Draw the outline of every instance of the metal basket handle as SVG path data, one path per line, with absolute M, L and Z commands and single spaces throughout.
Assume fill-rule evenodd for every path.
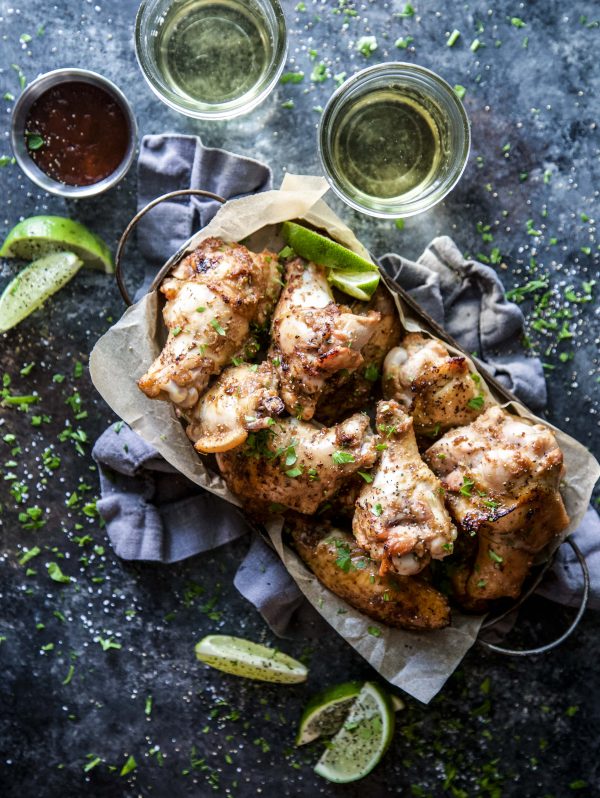
M 164 201 L 180 196 L 200 196 L 215 200 L 223 204 L 226 202 L 226 199 L 211 192 L 199 189 L 183 189 L 167 193 L 151 201 L 133 217 L 123 232 L 118 244 L 115 257 L 115 276 L 119 290 L 124 301 L 127 306 L 131 306 L 133 302 L 125 285 L 123 276 L 122 263 L 122 254 L 126 243 L 130 234 L 138 222 L 151 210 L 156 206 Z
M 496 645 L 479 638 L 477 643 L 491 651 L 509 656 L 517 656 L 522 657 L 545 653 L 559 646 L 568 639 L 577 627 L 587 607 L 589 597 L 590 581 L 589 570 L 584 555 L 572 539 L 568 537 L 564 542 L 568 544 L 575 554 L 581 569 L 583 577 L 583 589 L 580 604 L 576 615 L 566 631 L 552 642 L 533 649 L 511 649 Z M 540 582 L 539 578 L 519 601 L 505 612 L 485 623 L 482 628 L 490 628 L 505 617 L 528 598 Z M 545 568 L 540 577 L 545 573 Z

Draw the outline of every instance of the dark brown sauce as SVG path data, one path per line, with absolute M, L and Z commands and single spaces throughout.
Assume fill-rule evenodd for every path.
M 26 122 L 25 133 L 30 155 L 41 170 L 54 179 L 69 185 L 84 186 L 96 183 L 110 175 L 119 167 L 127 151 L 129 138 L 129 126 L 123 110 L 108 92 L 96 86 L 79 81 L 61 84 L 49 89 L 33 103 Z M 41 145 L 38 136 L 44 141 Z

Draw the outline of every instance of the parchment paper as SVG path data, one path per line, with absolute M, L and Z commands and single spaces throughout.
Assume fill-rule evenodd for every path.
M 428 702 L 440 689 L 476 639 L 483 618 L 453 611 L 451 627 L 426 633 L 392 629 L 371 620 L 323 587 L 292 550 L 282 542 L 282 519 L 275 519 L 266 527 L 277 552 L 304 594 L 331 626 L 387 680 L 423 702 Z M 240 502 L 229 491 L 221 477 L 209 470 L 195 451 L 169 402 L 149 400 L 137 387 L 136 381 L 160 352 L 164 324 L 158 309 L 158 295 L 154 290 L 125 312 L 123 316 L 97 343 L 90 356 L 90 372 L 95 386 L 109 406 L 138 434 L 156 448 L 164 458 L 193 482 L 239 506 Z M 287 219 L 302 219 L 328 232 L 332 237 L 369 260 L 369 254 L 349 229 L 321 199 L 328 187 L 323 178 L 287 175 L 280 189 L 230 201 L 222 207 L 207 227 L 190 239 L 183 251 L 193 250 L 205 237 L 216 236 L 228 241 L 244 241 L 252 249 L 270 245 L 276 252 L 282 245 L 273 226 Z M 600 474 L 600 466 L 584 446 L 554 427 L 568 473 L 561 491 L 571 521 L 563 538 L 578 526 L 587 508 L 593 487 Z M 406 329 L 431 333 L 419 320 L 410 315 L 399 297 L 394 297 Z M 521 405 L 513 404 L 510 409 L 527 418 L 544 424 Z

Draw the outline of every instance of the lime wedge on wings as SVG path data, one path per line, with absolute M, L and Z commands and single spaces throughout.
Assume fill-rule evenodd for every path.
M 86 265 L 111 274 L 114 270 L 113 259 L 106 243 L 82 224 L 67 217 L 51 216 L 33 216 L 25 219 L 17 224 L 8 234 L 0 250 L 0 257 L 11 257 L 32 260 L 54 253 L 67 251 L 75 253 Z
M 369 301 L 379 284 L 380 276 L 378 272 L 354 272 L 338 271 L 331 269 L 328 271 L 327 278 L 329 283 L 345 293 L 357 299 L 365 301 Z
M 282 235 L 287 244 L 301 257 L 320 265 L 328 267 L 335 270 L 355 272 L 373 272 L 378 273 L 378 267 L 337 242 L 296 223 L 286 221 L 282 225 Z
M 338 783 L 347 783 L 363 778 L 378 764 L 388 747 L 393 737 L 395 721 L 393 704 L 387 693 L 375 683 L 366 682 L 353 703 L 341 729 L 330 742 L 328 747 L 315 767 L 315 772 L 330 781 Z
M 290 684 L 306 681 L 308 670 L 302 663 L 275 649 L 240 638 L 223 635 L 209 635 L 201 640 L 195 647 L 196 657 L 201 661 L 219 670 L 241 677 L 271 682 Z
M 0 333 L 13 327 L 42 305 L 49 297 L 65 285 L 77 272 L 83 264 L 81 259 L 75 254 L 71 252 L 62 252 L 48 255 L 33 262 L 20 271 L 6 287 L 0 297 Z

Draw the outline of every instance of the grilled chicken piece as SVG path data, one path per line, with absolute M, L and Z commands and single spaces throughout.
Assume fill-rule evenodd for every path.
M 297 258 L 286 265 L 286 281 L 273 317 L 271 357 L 277 369 L 281 387 L 281 396 L 289 413 L 309 421 L 314 415 L 317 403 L 328 379 L 343 369 L 351 372 L 363 364 L 361 351 L 372 335 L 380 319 L 380 313 L 372 311 L 363 316 L 353 314 L 349 308 L 336 304 L 326 279 L 324 268 Z
M 245 445 L 234 450 L 217 455 L 217 463 L 230 490 L 241 498 L 249 509 L 263 510 L 265 505 L 276 504 L 307 514 L 314 514 L 322 502 L 330 498 L 356 470 L 370 467 L 376 460 L 375 437 L 370 428 L 368 416 L 362 414 L 355 414 L 336 427 L 320 429 L 311 424 L 290 417 L 276 423 L 270 429 L 250 435 Z
M 317 405 L 316 418 L 323 423 L 330 424 L 334 423 L 350 413 L 365 407 L 374 391 L 378 389 L 384 358 L 391 348 L 396 346 L 400 338 L 402 328 L 395 304 L 388 290 L 381 283 L 367 306 L 353 307 L 356 313 L 375 311 L 379 313 L 381 317 L 372 335 L 361 351 L 364 363 L 349 375 L 344 371 L 336 373 L 326 384 Z
M 293 519 L 285 525 L 291 535 L 296 551 L 317 577 L 328 589 L 371 618 L 388 626 L 407 629 L 437 629 L 447 626 L 450 621 L 450 609 L 446 598 L 423 579 L 418 577 L 383 575 L 378 574 L 378 564 L 369 558 L 368 553 L 359 547 L 352 535 L 335 528 L 328 524 L 315 524 L 313 520 Z
M 441 341 L 426 337 L 419 333 L 408 333 L 399 346 L 389 351 L 385 359 L 383 375 L 383 386 L 384 396 L 395 399 L 413 418 L 416 435 L 436 435 L 453 427 L 467 424 L 474 420 L 490 403 L 483 393 L 479 375 L 471 371 L 465 357 L 452 356 Z
M 277 393 L 277 381 L 269 363 L 265 361 L 260 366 L 247 364 L 226 368 L 215 382 L 203 395 L 194 409 L 186 432 L 195 445 L 196 450 L 203 453 L 223 452 L 245 443 L 250 431 L 256 431 L 268 428 L 274 424 L 274 418 L 282 413 L 284 409 L 283 403 Z
M 217 238 L 208 238 L 183 259 L 163 282 L 160 289 L 167 299 L 162 315 L 169 332 L 163 351 L 138 383 L 141 390 L 151 398 L 169 399 L 180 408 L 193 408 L 208 385 L 211 376 L 219 374 L 232 357 L 241 352 L 249 337 L 251 324 L 264 325 L 270 316 L 280 290 L 280 277 L 277 256 L 267 251 L 257 254 L 236 243 L 228 244 Z
M 381 561 L 381 572 L 389 569 L 401 575 L 410 575 L 420 572 L 432 559 L 442 559 L 452 552 L 457 532 L 444 505 L 442 485 L 422 460 L 418 451 L 412 421 L 394 400 L 382 400 L 377 406 L 377 425 L 379 444 L 386 447 L 373 474 L 373 483 L 364 485 L 359 496 L 353 520 L 353 531 L 359 545 L 368 551 L 373 559 Z
M 564 471 L 562 453 L 552 432 L 542 424 L 533 424 L 509 413 L 499 407 L 491 407 L 470 425 L 449 432 L 426 451 L 425 458 L 444 485 L 451 514 L 465 535 L 476 536 L 477 543 L 475 560 L 471 562 L 468 578 L 461 577 L 458 592 L 470 601 L 518 596 L 535 556 L 567 526 L 569 520 L 558 489 Z

